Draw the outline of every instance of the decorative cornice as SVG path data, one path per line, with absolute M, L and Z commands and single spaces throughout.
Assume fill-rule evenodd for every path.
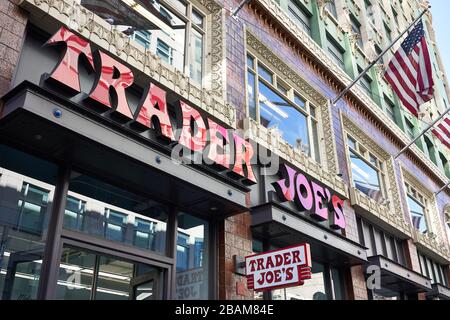
M 224 80 L 226 75 L 224 63 L 225 59 L 224 16 L 223 8 L 213 0 L 202 0 L 201 3 L 210 11 L 213 30 L 210 35 L 211 41 L 211 85 L 211 89 L 203 88 L 183 73 L 163 61 L 157 56 L 136 43 L 102 19 L 73 0 L 23 0 L 20 6 L 30 12 L 34 22 L 46 30 L 56 23 L 60 25 L 64 25 L 71 29 L 110 54 L 114 55 L 134 68 L 177 93 L 194 105 L 233 128 L 236 128 L 236 110 L 224 102 L 225 92 L 225 85 Z

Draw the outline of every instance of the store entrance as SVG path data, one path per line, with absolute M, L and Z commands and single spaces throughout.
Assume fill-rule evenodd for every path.
M 162 299 L 162 293 L 161 286 L 162 284 L 163 270 L 149 264 L 134 261 L 76 247 L 70 246 L 64 246 L 62 250 L 56 290 L 56 299 L 71 300 L 158 300 Z

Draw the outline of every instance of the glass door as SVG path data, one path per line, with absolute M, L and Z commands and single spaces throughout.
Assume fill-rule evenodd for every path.
M 125 300 L 136 299 L 141 300 L 158 299 L 162 299 L 162 293 L 159 287 L 163 272 L 160 268 L 150 265 L 104 254 L 75 247 L 65 246 L 62 251 L 57 284 L 56 299 L 69 300 Z

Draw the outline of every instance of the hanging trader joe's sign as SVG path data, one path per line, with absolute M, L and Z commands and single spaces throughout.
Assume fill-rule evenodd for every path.
M 254 255 L 245 257 L 245 266 L 248 288 L 257 291 L 267 291 L 277 289 L 304 285 L 304 280 L 311 279 L 311 262 L 310 247 L 307 243 Z

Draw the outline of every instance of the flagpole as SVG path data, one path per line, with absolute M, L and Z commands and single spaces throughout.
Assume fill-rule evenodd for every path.
M 450 187 L 450 181 L 438 191 L 435 193 L 436 196 L 443 192 L 447 187 Z
M 437 123 L 448 113 L 450 112 L 450 108 L 448 108 L 435 120 L 425 129 L 412 141 L 399 152 L 394 158 L 395 159 L 396 159 L 408 149 L 421 137 L 428 131 Z
M 401 33 L 390 45 L 371 62 L 353 81 L 334 99 L 332 101 L 332 105 L 336 105 L 337 102 L 344 97 L 345 94 L 349 92 L 354 85 L 358 83 L 361 78 L 365 76 L 368 71 L 391 49 L 411 28 L 411 27 L 415 25 L 431 7 L 432 6 L 428 6 L 411 24 L 408 28 Z

